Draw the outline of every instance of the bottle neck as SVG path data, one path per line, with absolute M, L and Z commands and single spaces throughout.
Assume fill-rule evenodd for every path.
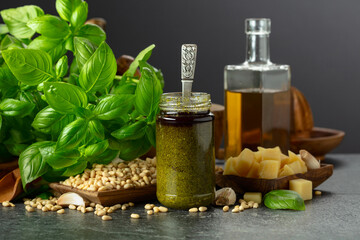
M 269 34 L 247 34 L 247 41 L 246 62 L 249 63 L 257 63 L 264 64 L 271 63 L 270 60 L 270 55 L 269 38 Z

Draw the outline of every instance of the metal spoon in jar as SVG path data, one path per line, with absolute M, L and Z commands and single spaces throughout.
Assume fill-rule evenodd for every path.
M 193 79 L 194 79 L 194 75 L 196 63 L 197 49 L 197 45 L 195 44 L 183 44 L 181 48 L 181 67 L 182 95 L 184 99 L 189 99 L 191 95 Z

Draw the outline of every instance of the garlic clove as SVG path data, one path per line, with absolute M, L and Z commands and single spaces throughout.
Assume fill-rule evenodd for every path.
M 57 203 L 57 205 L 63 206 L 67 206 L 71 204 L 77 206 L 81 206 L 85 207 L 88 203 L 88 201 L 83 198 L 78 194 L 73 192 L 68 192 L 63 194 L 58 198 Z
M 215 201 L 215 205 L 221 206 L 230 205 L 234 205 L 236 201 L 236 195 L 235 191 L 231 188 L 227 187 L 228 188 L 223 188 L 216 191 L 215 198 L 214 203 Z
M 301 159 L 304 161 L 308 169 L 316 169 L 320 168 L 320 164 L 319 160 L 318 160 L 311 154 L 307 151 L 305 150 L 301 150 L 299 151 Z

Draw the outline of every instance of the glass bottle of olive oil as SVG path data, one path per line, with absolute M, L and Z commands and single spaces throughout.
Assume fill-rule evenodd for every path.
M 279 146 L 285 154 L 289 148 L 290 128 L 290 67 L 287 65 L 279 65 L 275 64 L 270 61 L 269 41 L 270 28 L 271 24 L 270 19 L 245 19 L 245 32 L 247 36 L 247 44 L 246 61 L 240 65 L 226 65 L 224 73 L 225 103 L 226 119 L 225 142 L 225 159 L 234 156 L 238 156 L 243 148 L 249 148 L 256 151 L 257 146 L 270 147 Z

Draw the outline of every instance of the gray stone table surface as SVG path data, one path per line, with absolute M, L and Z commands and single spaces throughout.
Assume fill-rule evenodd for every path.
M 333 154 L 327 156 L 326 162 L 334 164 L 335 168 L 333 176 L 317 188 L 324 193 L 320 196 L 315 196 L 313 200 L 306 202 L 306 211 L 271 210 L 263 206 L 257 209 L 250 209 L 240 213 L 223 212 L 221 208 L 212 208 L 208 211 L 203 213 L 190 213 L 186 211 L 171 210 L 167 213 L 148 216 L 143 208 L 144 204 L 139 204 L 129 210 L 123 211 L 119 210 L 112 214 L 113 221 L 103 221 L 92 213 L 81 214 L 80 212 L 66 209 L 66 213 L 62 215 L 52 212 L 42 212 L 38 210 L 32 213 L 26 212 L 22 203 L 18 203 L 15 208 L 0 207 L 0 239 L 148 239 L 268 239 L 360 239 L 360 209 L 359 205 L 360 197 L 360 154 Z M 140 213 L 141 219 L 130 219 L 130 213 Z

